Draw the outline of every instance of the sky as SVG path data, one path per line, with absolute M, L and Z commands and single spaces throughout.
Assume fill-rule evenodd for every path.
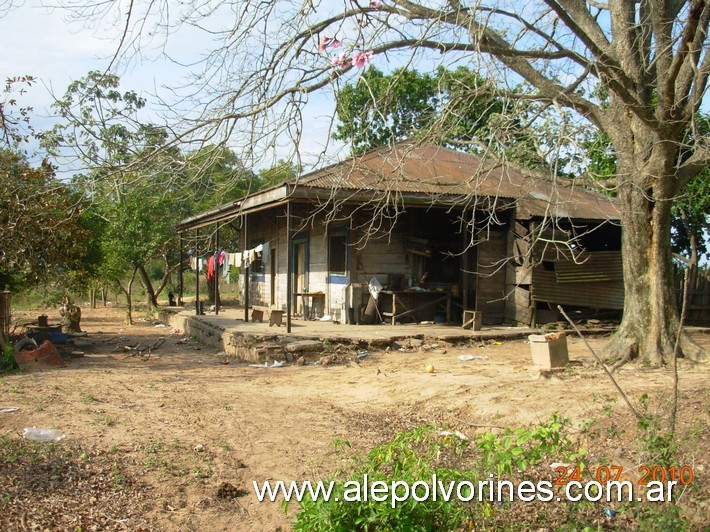
M 109 25 L 113 22 L 113 27 L 89 28 L 79 22 L 68 20 L 65 11 L 43 7 L 40 0 L 15 0 L 16 6 L 8 12 L 2 12 L 3 0 L 0 0 L 0 41 L 3 45 L 3 52 L 0 56 L 0 76 L 4 79 L 25 75 L 35 76 L 38 83 L 18 98 L 18 106 L 33 106 L 32 125 L 38 130 L 48 129 L 55 123 L 51 108 L 54 93 L 58 98 L 64 93 L 69 83 L 84 76 L 91 70 L 106 70 L 114 56 L 118 42 L 115 37 L 119 25 L 112 21 L 104 21 Z M 180 85 L 190 72 L 190 66 L 179 66 L 177 62 L 187 65 L 195 61 L 208 46 L 204 34 L 187 33 L 168 41 L 168 52 L 175 62 L 162 58 L 143 57 L 132 61 L 129 68 L 112 69 L 121 77 L 121 89 L 135 90 L 147 99 L 151 120 L 160 123 L 157 103 L 159 98 L 170 99 L 171 93 L 165 87 Z M 334 106 L 332 99 L 323 94 L 313 98 L 310 115 L 304 116 L 306 122 L 304 130 L 309 132 L 301 149 L 307 159 L 320 152 L 327 139 L 329 122 Z M 270 158 L 273 162 L 287 155 L 287 151 L 277 148 Z M 146 55 L 160 56 L 159 52 L 148 50 Z

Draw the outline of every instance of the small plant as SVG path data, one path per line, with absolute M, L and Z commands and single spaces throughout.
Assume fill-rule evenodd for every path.
M 8 372 L 18 368 L 17 364 L 14 357 L 14 350 L 13 346 L 8 344 L 5 348 L 3 354 L 2 360 L 0 362 L 0 371 L 4 372 Z
M 504 473 L 511 475 L 517 471 L 525 471 L 530 465 L 538 463 L 545 458 L 562 459 L 569 462 L 577 462 L 579 466 L 583 466 L 581 459 L 585 454 L 585 450 L 575 450 L 575 446 L 566 434 L 566 430 L 571 426 L 571 421 L 566 418 L 560 418 L 557 414 L 553 414 L 550 422 L 538 426 L 531 429 L 519 429 L 513 430 L 507 427 L 501 435 L 486 433 L 479 436 L 476 442 L 477 449 L 483 453 L 485 468 L 490 471 L 494 469 L 499 477 Z
M 401 481 L 412 487 L 417 482 L 431 483 L 434 473 L 442 484 L 460 480 L 474 481 L 472 473 L 464 468 L 457 468 L 469 443 L 454 434 L 444 436 L 431 425 L 396 435 L 392 441 L 374 448 L 364 456 L 344 458 L 349 470 L 336 472 L 332 479 L 336 482 L 330 500 L 305 498 L 301 501 L 301 509 L 294 524 L 294 530 L 449 530 L 458 529 L 469 520 L 471 513 L 467 505 L 441 499 L 417 501 L 411 497 L 396 504 L 368 499 L 353 503 L 353 489 L 347 486 L 347 479 L 363 479 L 366 474 L 369 483 Z M 342 455 L 350 449 L 350 442 L 338 438 L 334 440 L 335 451 Z M 284 500 L 284 508 L 288 512 L 288 503 Z
M 675 462 L 677 451 L 675 441 L 673 434 L 663 428 L 663 420 L 661 415 L 649 411 L 649 395 L 643 394 L 639 401 L 641 408 L 641 417 L 638 421 L 637 426 L 640 431 L 639 443 L 640 445 L 639 451 L 640 457 L 644 463 L 652 463 L 664 466 L 671 466 Z
M 83 404 L 88 404 L 98 402 L 98 400 L 94 396 L 90 394 L 87 394 L 82 396 L 81 401 Z
M 102 416 L 98 419 L 98 423 L 107 427 L 113 426 L 116 422 L 109 416 Z

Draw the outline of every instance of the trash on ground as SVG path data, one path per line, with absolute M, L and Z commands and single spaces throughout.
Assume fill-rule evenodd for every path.
M 166 327 L 166 325 L 162 323 L 157 323 L 159 324 L 154 325 L 154 328 L 162 328 Z
M 357 355 L 358 360 L 359 359 L 363 359 L 369 356 L 369 353 L 366 351 L 359 351 Z
M 468 437 L 464 434 L 459 431 L 443 431 L 439 433 L 442 436 L 451 436 L 453 435 L 459 438 L 459 439 L 467 441 Z
M 19 411 L 19 407 L 16 407 L 12 406 L 10 407 L 0 407 L 0 413 L 13 413 Z
M 481 360 L 485 360 L 489 358 L 488 356 L 473 355 L 469 355 L 468 354 L 464 355 L 461 355 L 457 358 L 462 361 Z
M 23 438 L 34 441 L 43 442 L 58 442 L 65 438 L 64 433 L 57 429 L 52 429 L 33 427 L 26 427 L 23 431 Z

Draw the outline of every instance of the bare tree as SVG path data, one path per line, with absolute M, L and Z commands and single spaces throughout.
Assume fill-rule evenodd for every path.
M 143 50 L 149 35 L 173 35 L 179 28 L 204 31 L 214 39 L 192 81 L 176 91 L 183 99 L 172 106 L 186 118 L 176 138 L 191 141 L 224 138 L 249 150 L 268 149 L 288 136 L 296 147 L 304 141 L 304 108 L 319 93 L 327 95 L 358 73 L 358 67 L 374 61 L 382 68 L 391 60 L 396 66 L 409 65 L 465 65 L 495 79 L 504 97 L 534 99 L 546 105 L 574 111 L 577 123 L 587 122 L 607 134 L 614 148 L 618 171 L 616 186 L 621 207 L 625 293 L 624 318 L 608 349 L 619 358 L 639 354 L 657 364 L 672 358 L 679 321 L 671 288 L 670 211 L 671 202 L 710 160 L 707 142 L 693 127 L 705 95 L 710 64 L 707 35 L 710 6 L 706 0 L 532 0 L 528 2 L 443 0 L 428 2 L 404 0 L 367 1 L 343 0 L 223 1 L 208 5 L 197 1 L 176 7 L 168 2 L 93 3 L 65 1 L 75 15 L 87 17 L 122 16 L 126 22 L 121 40 L 123 59 Z M 512 90 L 521 83 L 531 87 L 530 91 Z

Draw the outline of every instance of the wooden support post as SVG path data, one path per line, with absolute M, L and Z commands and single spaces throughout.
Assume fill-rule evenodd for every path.
M 286 206 L 286 219 L 287 241 L 287 333 L 291 334 L 292 306 L 292 289 L 293 291 L 292 283 L 293 241 L 291 231 L 291 206 L 290 201 L 287 201 Z
M 195 245 L 196 271 L 195 310 L 196 316 L 201 314 L 200 296 L 199 285 L 200 269 L 199 246 L 199 229 L 196 229 L 195 234 Z
M 214 266 L 215 276 L 214 287 L 215 309 L 215 315 L 219 314 L 220 307 L 219 294 L 219 280 L 220 276 L 219 261 L 219 256 L 220 252 L 219 245 L 219 223 L 216 224 L 215 239 L 215 245 Z
M 181 232 L 179 235 L 179 257 L 180 265 L 178 269 L 179 275 L 178 301 L 177 303 L 179 307 L 183 306 L 184 282 L 184 247 L 183 236 Z
M 247 266 L 244 270 L 244 321 L 249 323 L 249 308 L 250 304 L 249 295 L 250 285 L 249 281 L 250 273 L 250 266 Z M 248 242 L 248 219 L 246 213 L 243 218 L 244 238 L 244 246 L 243 244 L 244 252 L 247 248 Z

